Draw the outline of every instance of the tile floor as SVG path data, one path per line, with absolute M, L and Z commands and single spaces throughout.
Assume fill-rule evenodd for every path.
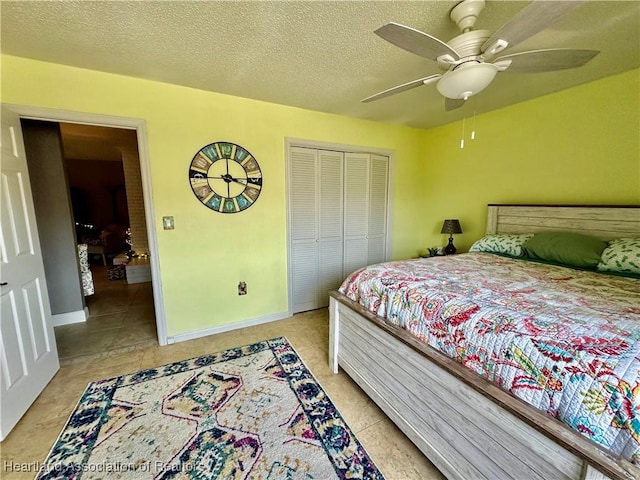
M 86 324 L 58 327 L 56 333 L 61 360 L 60 370 L 15 428 L 0 446 L 0 477 L 9 480 L 34 477 L 33 466 L 43 461 L 88 383 L 94 381 L 262 340 L 279 336 L 286 336 L 321 384 L 375 462 L 388 480 L 444 479 L 438 471 L 344 372 L 335 375 L 329 371 L 327 360 L 328 332 L 328 311 L 324 309 L 304 313 L 279 321 L 201 338 L 162 347 L 157 345 L 150 283 L 127 285 L 125 281 L 108 282 L 98 270 L 94 276 L 96 280 L 96 295 L 88 301 L 91 315 Z M 26 472 L 11 471 L 11 465 L 24 464 Z
M 85 361 L 89 358 L 103 357 L 106 353 L 113 355 L 145 347 L 158 346 L 154 312 L 152 286 L 151 282 L 132 284 L 128 284 L 126 279 L 110 281 L 107 275 L 107 268 L 101 265 L 91 265 L 94 282 L 95 294 L 86 298 L 90 316 L 86 322 L 56 327 L 55 334 L 61 365 L 78 361 Z

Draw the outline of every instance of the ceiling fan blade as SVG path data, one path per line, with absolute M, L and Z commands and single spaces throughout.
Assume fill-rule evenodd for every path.
M 460 59 L 459 54 L 447 44 L 437 38 L 410 27 L 391 22 L 377 29 L 374 33 L 391 43 L 401 48 L 410 52 L 437 62 L 439 57 L 449 55 L 453 61 Z
M 464 99 L 453 99 L 446 97 L 445 98 L 445 111 L 450 111 L 459 108 L 464 104 L 466 100 Z
M 523 52 L 504 56 L 497 58 L 495 62 L 510 60 L 511 64 L 503 71 L 513 73 L 534 73 L 576 68 L 585 65 L 599 53 L 599 51 L 582 49 L 548 49 Z
M 535 0 L 528 5 L 519 12 L 508 22 L 495 32 L 483 45 L 481 50 L 488 55 L 492 55 L 506 48 L 511 47 L 530 37 L 540 31 L 551 26 L 563 16 L 576 9 L 586 2 L 586 0 L 558 1 L 540 0 Z M 500 40 L 508 44 L 499 44 Z M 492 50 L 498 45 L 498 49 L 494 51 Z
M 436 74 L 399 85 L 386 90 L 361 100 L 362 103 L 366 103 L 380 99 L 389 96 L 423 85 L 431 83 L 438 79 L 443 75 L 440 74 Z

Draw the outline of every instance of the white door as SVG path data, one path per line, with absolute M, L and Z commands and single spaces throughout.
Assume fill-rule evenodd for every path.
M 370 154 L 354 153 L 346 153 L 344 165 L 344 256 L 343 277 L 347 276 L 356 270 L 368 264 L 368 242 L 367 235 L 369 218 L 368 214 L 370 179 Z
M 367 262 L 368 265 L 379 263 L 385 261 L 386 257 L 386 221 L 387 199 L 388 167 L 388 158 L 384 156 L 372 154 L 370 168 L 369 208 L 368 217 L 368 244 L 367 253 L 368 257 Z
M 41 251 L 37 231 L 34 208 L 19 117 L 3 107 L 1 115 L 0 222 L 0 274 L 2 284 L 0 298 L 1 305 L 0 318 L 0 439 L 4 439 L 59 369 L 59 365 Z
M 289 183 L 291 187 L 289 203 L 290 207 L 292 290 L 292 309 L 293 313 L 314 309 L 318 308 L 319 271 L 318 254 L 319 250 L 317 213 L 318 207 L 317 173 L 318 169 L 318 155 L 316 150 L 292 147 L 290 155 L 290 176 Z
M 344 220 L 345 224 L 344 249 L 344 277 L 364 266 L 382 262 L 386 260 L 386 229 L 387 219 L 389 162 L 388 157 L 375 154 L 345 153 L 345 209 Z
M 343 156 L 342 152 L 295 147 L 291 147 L 290 153 L 289 180 L 290 231 L 292 286 L 292 313 L 329 306 L 329 292 L 338 288 L 342 282 L 343 260 Z
M 319 230 L 318 234 L 319 250 L 319 289 L 318 308 L 329 306 L 329 292 L 339 289 L 343 279 L 343 152 L 319 150 L 318 157 L 319 171 L 318 180 L 319 184 L 318 219 Z

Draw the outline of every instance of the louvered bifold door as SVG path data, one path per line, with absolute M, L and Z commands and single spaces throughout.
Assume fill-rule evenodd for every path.
M 388 158 L 385 156 L 371 154 L 370 173 L 369 201 L 368 224 L 368 258 L 367 262 L 369 265 L 382 262 L 386 260 L 386 236 L 387 202 L 388 162 Z
M 318 223 L 317 219 L 318 205 L 318 151 L 311 149 L 292 147 L 290 159 L 290 197 L 291 233 L 292 305 L 293 313 L 319 308 L 319 263 Z
M 370 155 L 358 153 L 345 153 L 344 171 L 344 252 L 343 275 L 347 276 L 354 271 L 368 264 L 368 242 L 367 238 L 368 228 L 369 180 L 369 171 Z
M 320 150 L 318 154 L 319 168 L 319 212 L 318 216 L 319 232 L 319 307 L 329 306 L 329 292 L 338 289 L 343 279 L 343 160 L 344 154 L 340 152 Z

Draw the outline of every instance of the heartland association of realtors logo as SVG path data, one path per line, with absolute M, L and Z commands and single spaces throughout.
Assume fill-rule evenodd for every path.
M 44 464 L 38 461 L 30 462 L 25 462 L 3 461 L 3 472 L 43 473 L 58 472 L 63 470 L 67 473 L 84 473 L 88 472 L 103 473 L 134 472 L 148 472 L 156 474 L 164 472 L 186 472 L 195 471 L 197 467 L 193 464 L 188 462 L 182 463 L 173 463 L 169 464 L 159 461 L 151 462 L 151 461 L 131 463 L 97 463 L 67 464 L 63 465 L 59 464 Z

